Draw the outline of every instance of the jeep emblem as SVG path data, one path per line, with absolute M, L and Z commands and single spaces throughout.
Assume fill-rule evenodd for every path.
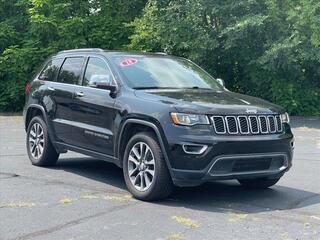
M 246 113 L 251 114 L 256 114 L 257 112 L 257 110 L 255 109 L 246 109 Z

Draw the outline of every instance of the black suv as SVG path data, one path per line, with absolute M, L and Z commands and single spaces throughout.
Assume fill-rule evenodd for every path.
M 293 135 L 290 128 L 288 114 L 281 108 L 264 100 L 228 91 L 220 79 L 215 79 L 197 65 L 186 59 L 158 53 L 153 54 L 106 51 L 99 49 L 79 49 L 60 52 L 49 59 L 35 79 L 26 86 L 26 104 L 24 110 L 25 127 L 27 132 L 26 143 L 28 155 L 33 165 L 48 166 L 55 164 L 60 154 L 70 150 L 114 163 L 123 169 L 126 184 L 130 192 L 138 199 L 151 200 L 163 198 L 169 195 L 174 186 L 195 186 L 205 182 L 223 179 L 236 179 L 244 186 L 252 188 L 265 188 L 274 185 L 292 165 L 293 147 Z

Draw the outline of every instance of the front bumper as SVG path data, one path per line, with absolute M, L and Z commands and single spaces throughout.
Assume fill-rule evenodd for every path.
M 291 168 L 294 148 L 293 140 L 293 136 L 289 127 L 282 134 L 247 136 L 217 136 L 204 134 L 200 138 L 193 135 L 175 135 L 175 138 L 169 138 L 167 151 L 170 163 L 170 168 L 173 181 L 177 186 L 195 186 L 207 182 L 217 180 L 258 178 L 260 177 L 279 178 L 287 171 Z M 207 145 L 206 150 L 200 154 L 188 154 L 183 147 L 186 144 Z
M 217 180 L 244 179 L 264 177 L 273 178 L 279 178 L 287 171 L 291 168 L 292 164 L 286 153 L 267 153 L 263 154 L 252 154 L 230 155 L 221 156 L 214 158 L 206 168 L 202 170 L 190 170 L 172 169 L 173 181 L 176 186 L 196 186 L 206 182 Z

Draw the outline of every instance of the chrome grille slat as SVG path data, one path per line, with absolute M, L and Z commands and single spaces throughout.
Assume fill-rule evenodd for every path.
M 265 116 L 260 116 L 258 117 L 259 121 L 260 132 L 264 134 L 267 133 L 268 133 L 268 131 L 267 120 Z
M 237 120 L 235 116 L 226 116 L 225 118 L 226 122 L 227 130 L 229 134 L 238 134 L 239 130 L 238 132 L 238 127 Z
M 211 118 L 213 125 L 215 133 L 221 135 L 244 135 L 269 134 L 282 133 L 283 129 L 282 123 L 279 115 L 228 115 L 224 116 L 212 116 Z
M 282 126 L 282 124 L 281 119 L 279 115 L 278 115 L 274 118 L 276 118 L 276 122 L 277 130 L 278 132 L 282 132 L 283 131 Z
M 220 116 L 216 116 L 212 117 L 212 120 L 214 128 L 216 133 L 221 134 L 225 134 L 226 132 L 226 128 L 225 124 L 224 117 Z
M 268 116 L 267 118 L 268 122 L 269 132 L 271 133 L 275 133 L 276 131 L 276 121 L 274 116 Z
M 238 120 L 239 130 L 241 134 L 248 134 L 250 133 L 249 129 L 249 125 L 248 118 L 245 116 L 238 116 L 237 119 Z
M 257 116 L 249 116 L 249 120 L 250 128 L 252 134 L 259 134 L 259 127 L 258 120 Z

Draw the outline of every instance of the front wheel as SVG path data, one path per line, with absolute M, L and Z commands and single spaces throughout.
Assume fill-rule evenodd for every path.
M 155 137 L 151 133 L 145 132 L 134 135 L 129 141 L 125 151 L 123 169 L 125 181 L 129 191 L 138 199 L 147 201 L 163 199 L 171 193 L 173 188 L 173 184 L 163 155 L 160 147 Z
M 247 188 L 258 189 L 263 189 L 268 188 L 276 184 L 280 179 L 281 178 L 258 178 L 256 179 L 238 179 L 238 182 L 243 186 Z
M 49 138 L 48 132 L 46 124 L 41 117 L 37 116 L 31 120 L 27 130 L 26 145 L 29 158 L 32 164 L 38 166 L 52 166 L 57 162 L 59 155 L 53 146 Z

